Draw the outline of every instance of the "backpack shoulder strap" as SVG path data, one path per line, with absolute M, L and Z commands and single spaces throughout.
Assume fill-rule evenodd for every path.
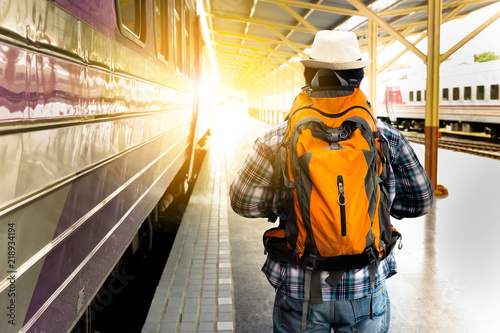
M 302 313 L 301 328 L 302 332 L 306 330 L 308 307 L 310 301 L 313 304 L 322 304 L 321 275 L 321 271 L 317 269 L 316 260 L 316 255 L 311 254 L 302 262 L 302 266 L 304 269 L 305 274 L 304 279 L 304 295 Z

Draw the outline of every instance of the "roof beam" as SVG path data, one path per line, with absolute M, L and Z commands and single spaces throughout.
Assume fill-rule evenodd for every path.
M 269 29 L 283 41 L 289 46 L 295 50 L 301 55 L 306 58 L 308 58 L 308 55 L 307 55 L 298 47 L 287 38 L 276 30 L 273 26 L 269 25 L 265 26 Z
M 252 83 L 262 79 L 262 78 L 271 72 L 265 71 L 256 71 L 255 66 L 245 65 L 240 66 L 233 68 L 232 66 L 228 67 L 228 65 L 222 64 L 221 67 L 221 72 L 232 77 L 233 82 L 245 80 L 252 80 Z M 233 76 L 238 73 L 239 77 L 237 79 Z
M 478 34 L 500 17 L 500 11 L 495 14 L 464 38 L 454 46 L 441 56 L 440 61 L 442 62 L 447 59 L 454 53 Z
M 382 52 L 386 49 L 391 45 L 395 43 L 397 41 L 391 37 L 386 39 L 388 42 L 384 44 L 383 43 L 383 48 L 376 53 L 380 53 Z M 408 37 L 408 32 L 412 29 L 409 27 L 402 31 L 402 35 Z M 412 43 L 415 45 L 416 45 L 416 43 Z M 378 36 L 377 39 L 379 39 Z
M 377 13 L 379 16 L 384 17 L 399 15 L 403 15 L 410 14 L 416 12 L 423 12 L 428 10 L 428 5 L 419 6 L 402 9 L 396 10 L 390 10 Z M 458 7 L 458 6 L 474 4 L 483 3 L 493 3 L 493 0 L 458 0 L 460 1 L 446 2 L 442 2 L 442 8 Z
M 379 74 L 382 72 L 395 62 L 402 56 L 407 52 L 410 51 L 407 49 L 405 49 L 402 51 L 390 60 L 388 61 L 383 65 L 377 69 L 377 74 Z M 427 33 L 423 33 L 414 43 L 415 46 L 427 36 Z
M 260 72 L 264 74 L 268 74 L 270 70 L 272 70 L 276 69 L 276 66 L 272 66 L 265 64 L 259 64 L 254 61 L 249 61 L 240 59 L 228 58 L 219 57 L 217 63 L 218 64 L 223 64 L 231 66 L 235 66 L 237 68 L 243 64 L 246 65 L 251 65 L 253 69 L 251 70 L 254 72 Z
M 235 16 L 228 15 L 222 14 L 210 13 L 206 14 L 216 18 L 225 19 L 234 21 L 246 23 L 258 24 L 266 26 L 271 26 L 280 28 L 288 30 L 293 30 L 311 33 L 311 32 L 308 28 L 295 26 L 291 25 L 282 24 L 274 22 L 257 20 L 253 19 L 247 19 Z
M 307 8 L 331 13 L 349 16 L 365 16 L 357 10 L 352 10 L 346 9 L 330 6 L 311 3 L 307 3 L 299 1 L 293 0 L 259 0 L 273 3 L 282 4 L 303 8 Z M 409 14 L 414 12 L 427 11 L 429 7 L 425 5 L 396 10 L 390 10 L 377 13 L 380 17 L 384 17 Z M 457 0 L 459 1 L 447 2 L 442 3 L 443 8 L 455 7 L 461 5 L 484 3 L 493 2 L 492 0 Z
M 427 29 L 427 21 L 416 21 L 418 22 L 406 23 L 407 24 L 394 25 L 391 27 L 395 30 L 405 29 L 417 27 L 421 26 L 425 26 Z M 365 30 L 361 30 L 354 32 L 358 35 L 363 35 L 367 33 L 369 31 Z M 460 19 L 465 17 L 468 15 L 454 15 L 453 20 L 458 19 Z M 403 32 L 400 34 L 406 37 L 412 34 L 406 34 Z M 420 34 L 422 32 L 420 32 L 416 34 Z
M 298 7 L 324 11 L 326 12 L 344 15 L 349 16 L 360 16 L 360 13 L 356 10 L 350 10 L 336 7 L 304 2 L 292 0 L 260 0 L 262 1 L 266 1 L 268 2 L 285 4 Z
M 289 63 L 289 61 L 281 57 L 276 50 L 274 50 L 262 42 L 261 43 L 268 51 L 269 52 L 275 56 L 279 59 L 284 63 L 290 64 Z M 291 66 L 292 69 L 302 74 L 302 72 L 298 70 L 295 66 Z
M 283 72 L 283 73 L 287 78 L 291 80 L 291 77 L 289 73 L 285 72 L 284 72 L 282 68 L 278 66 L 275 66 L 275 70 L 273 70 L 273 72 L 267 72 L 266 75 L 271 74 L 274 72 L 281 72 L 279 71 Z
M 244 35 L 228 32 L 217 31 L 212 30 L 210 33 L 228 36 L 232 37 L 239 38 L 251 39 L 263 42 L 265 42 L 273 44 L 288 44 L 283 41 L 279 40 L 275 40 L 267 38 L 263 38 L 259 37 Z M 303 44 L 299 44 L 295 43 L 296 46 L 303 49 L 308 48 L 311 46 L 309 45 Z
M 254 71 L 251 70 L 250 67 L 238 68 L 233 68 L 221 67 L 220 70 L 221 74 L 229 75 L 232 76 L 235 74 L 237 74 L 241 76 L 250 77 L 254 79 L 255 80 L 259 80 L 264 74 Z M 233 79 L 236 80 L 236 78 Z
M 245 45 L 233 44 L 229 43 L 217 42 L 213 41 L 212 43 L 215 45 L 230 47 L 248 49 L 253 50 L 251 51 L 267 52 L 274 51 L 272 52 L 276 54 L 274 55 L 280 55 L 290 57 L 294 57 L 297 55 L 294 53 L 290 53 L 278 51 L 276 51 L 268 47 L 267 45 L 260 41 L 259 42 L 267 48 L 263 49 Z
M 307 19 L 314 11 L 313 9 L 309 9 L 303 16 L 298 15 L 297 13 L 286 4 L 282 3 L 277 4 L 290 14 L 295 18 L 296 18 L 298 22 L 296 25 L 297 26 L 301 24 L 301 22 L 306 26 L 308 25 L 303 22 L 308 22 Z M 294 64 L 288 61 L 282 62 L 291 67 L 291 69 L 297 73 L 302 76 L 303 75 L 302 71 L 297 68 Z M 279 55 L 275 54 L 280 45 L 275 46 L 273 49 L 261 42 L 267 49 L 269 49 L 270 53 L 268 57 L 272 54 L 280 59 Z M 288 34 L 284 37 L 287 41 L 294 30 L 290 30 Z M 316 33 L 318 30 L 311 24 L 310 28 Z M 317 0 L 316 3 L 318 6 L 324 0 Z M 302 46 L 301 49 L 309 48 L 309 46 Z M 295 46 L 299 47 L 296 43 Z M 300 52 L 297 53 L 300 54 Z
M 279 6 L 288 13 L 299 22 L 307 28 L 313 33 L 315 34 L 319 31 L 315 26 L 308 22 L 305 18 L 300 15 L 286 4 L 282 3 L 278 3 Z
M 256 59 L 266 61 L 272 61 L 282 63 L 282 60 L 276 59 L 267 58 L 257 53 L 258 55 L 258 56 L 243 54 L 243 53 L 224 51 L 216 50 L 216 52 L 222 54 L 231 55 L 239 57 L 247 57 L 251 59 Z
M 220 70 L 224 73 L 230 73 L 228 72 L 241 74 L 243 73 L 247 73 L 250 75 L 254 75 L 259 78 L 263 75 L 258 71 L 252 70 L 250 70 L 254 68 L 253 66 L 245 65 L 239 66 L 234 68 L 234 67 L 227 64 L 220 64 Z M 266 74 L 268 73 L 267 71 Z
M 421 52 L 416 46 L 409 42 L 406 38 L 393 28 L 359 0 L 347 0 L 355 7 L 362 12 L 370 19 L 374 21 L 378 26 L 382 28 L 388 33 L 404 45 L 416 55 L 426 63 L 427 56 Z
M 245 67 L 243 68 L 220 68 L 220 73 L 229 78 L 226 81 L 232 80 L 233 82 L 245 80 L 249 80 L 252 81 L 247 84 L 249 86 L 254 82 L 258 81 L 267 74 L 254 71 L 249 67 Z
M 280 62 L 280 66 L 283 63 L 281 60 L 277 59 L 272 59 L 268 57 L 262 57 L 257 51 L 253 50 L 259 57 L 259 59 L 262 59 L 264 63 L 265 62 L 267 63 L 275 69 L 279 69 L 281 67 L 276 65 L 271 62 L 272 61 L 276 61 Z
M 382 66 L 378 68 L 377 73 L 381 73 L 382 72 L 395 62 L 409 50 L 405 49 L 398 54 Z M 443 16 L 442 22 L 445 23 L 457 18 L 457 14 L 466 6 L 464 5 L 455 8 L 452 12 L 448 13 L 444 18 Z M 427 31 L 426 31 L 421 34 L 419 38 L 412 43 L 416 45 L 420 42 L 426 37 L 427 37 Z M 404 35 L 408 35 L 405 33 L 404 31 Z M 391 43 L 387 44 L 390 45 Z M 441 62 L 443 61 L 442 59 Z
M 256 7 L 258 2 L 258 0 L 253 0 L 252 8 L 251 8 L 249 16 L 249 19 L 252 19 L 255 12 Z M 244 34 L 245 35 L 247 35 L 250 25 L 250 22 L 247 22 L 245 27 Z M 246 41 L 246 39 L 241 39 L 240 46 L 243 47 Z M 239 48 L 238 53 L 240 53 L 241 55 L 242 50 L 243 49 Z M 236 58 L 239 59 L 239 57 Z M 241 78 L 241 73 L 240 76 Z

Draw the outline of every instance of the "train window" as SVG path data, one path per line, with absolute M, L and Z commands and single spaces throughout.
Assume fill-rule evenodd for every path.
M 491 85 L 490 95 L 490 99 L 493 100 L 498 100 L 499 98 L 499 84 L 494 84 L 496 85 Z
M 460 95 L 460 91 L 458 87 L 454 87 L 453 90 L 453 100 L 455 101 L 459 100 Z
M 464 100 L 471 100 L 472 98 L 472 92 L 471 92 L 472 90 L 470 86 L 466 86 L 465 88 L 464 86 Z
M 182 2 L 179 0 L 175 0 L 174 13 L 174 19 L 175 51 L 175 61 L 177 69 L 181 71 L 183 70 L 183 59 L 182 55 L 183 55 L 182 22 L 181 20 L 182 16 Z
M 416 97 L 416 101 L 418 102 L 422 101 L 421 92 L 422 91 L 417 91 Z
M 185 54 L 184 73 L 188 76 L 190 76 L 191 66 L 190 60 L 191 61 L 190 55 L 192 51 L 193 53 L 191 46 L 191 17 L 189 8 L 185 2 L 184 7 L 184 15 L 185 19 L 184 26 L 185 50 Z
M 449 89 L 447 88 L 443 88 L 442 93 L 442 100 L 444 101 L 448 101 L 449 99 Z
M 485 98 L 485 87 L 483 86 L 477 86 L 476 89 L 476 100 L 484 100 Z
M 412 102 L 414 101 L 414 93 L 415 92 L 411 91 L 409 93 L 409 101 Z
M 162 58 L 168 61 L 169 50 L 168 43 L 170 39 L 168 35 L 169 33 L 168 24 L 170 21 L 168 17 L 168 10 L 167 1 L 157 0 L 155 2 L 155 19 L 156 39 L 156 43 L 157 51 Z
M 130 37 L 138 38 L 142 41 L 146 40 L 145 39 L 145 22 L 143 22 L 142 17 L 144 12 L 143 7 L 143 0 L 117 0 L 118 9 L 117 13 L 121 23 L 120 27 L 125 27 L 122 30 L 125 36 Z

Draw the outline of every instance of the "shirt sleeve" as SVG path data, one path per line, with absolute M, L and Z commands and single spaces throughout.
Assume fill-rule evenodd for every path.
M 231 208 L 239 215 L 251 218 L 268 217 L 276 214 L 275 208 L 277 199 L 273 180 L 274 174 L 273 161 L 275 153 L 281 143 L 287 124 L 281 124 L 267 132 L 256 140 L 249 154 L 230 187 Z M 402 133 L 390 126 L 377 121 L 377 125 L 388 142 L 391 155 L 391 171 L 389 176 L 386 180 L 386 186 L 392 200 L 391 215 L 398 219 L 409 217 L 417 217 L 428 213 L 432 207 L 434 190 L 431 182 L 411 146 Z
M 388 180 L 390 189 L 389 192 L 393 192 L 393 199 L 391 209 L 391 215 L 398 219 L 409 217 L 417 217 L 428 213 L 432 207 L 434 190 L 431 182 L 427 174 L 407 139 L 399 131 L 384 123 L 380 128 L 385 136 L 388 140 L 391 153 L 391 160 L 392 174 Z
M 250 218 L 267 217 L 274 215 L 273 210 L 273 200 L 275 192 L 275 187 L 273 183 L 274 174 L 273 161 L 275 152 L 281 143 L 286 125 L 286 123 L 273 128 L 255 141 L 251 151 L 235 178 L 230 187 L 230 193 L 231 206 L 234 211 L 241 216 Z

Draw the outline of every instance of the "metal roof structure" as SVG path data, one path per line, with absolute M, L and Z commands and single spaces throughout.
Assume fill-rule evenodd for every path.
M 276 70 L 284 64 L 289 64 L 308 57 L 307 51 L 311 46 L 316 32 L 320 30 L 351 30 L 357 34 L 361 48 L 366 50 L 368 46 L 368 21 L 373 21 L 377 26 L 377 45 L 389 45 L 398 40 L 425 62 L 425 55 L 405 38 L 415 35 L 421 36 L 415 44 L 426 36 L 428 24 L 428 1 L 412 0 L 230 0 L 204 0 L 204 4 L 216 62 L 221 81 L 226 85 L 234 87 L 243 87 L 251 85 L 257 80 Z M 472 12 L 498 1 L 470 0 L 457 1 L 442 0 L 442 23 L 465 16 Z

